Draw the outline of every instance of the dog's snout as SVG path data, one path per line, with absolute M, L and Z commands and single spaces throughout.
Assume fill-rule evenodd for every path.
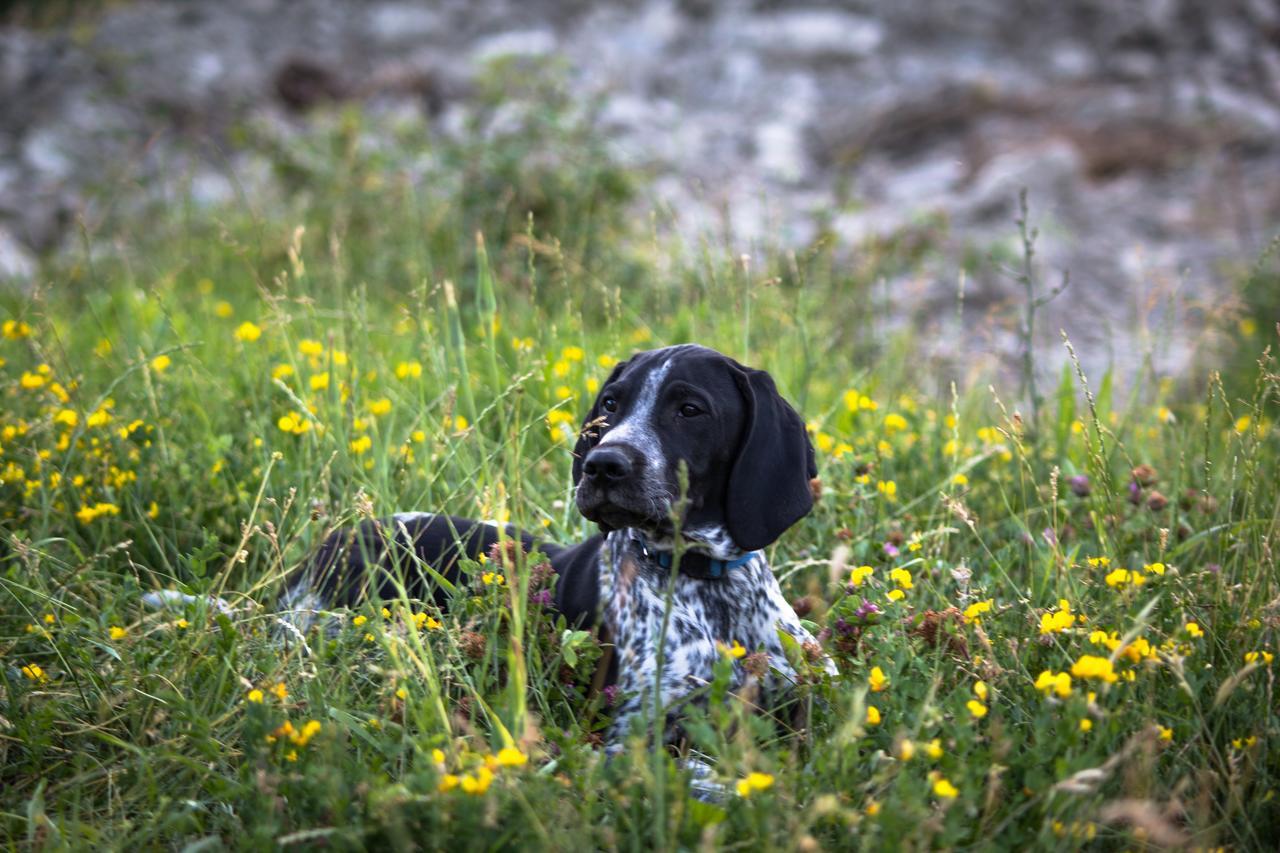
M 583 464 L 583 473 L 589 479 L 599 483 L 624 481 L 630 478 L 634 472 L 635 466 L 631 456 L 620 447 L 603 446 L 593 449 L 586 457 Z

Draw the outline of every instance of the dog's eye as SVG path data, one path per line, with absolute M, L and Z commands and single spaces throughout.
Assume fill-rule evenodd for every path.
M 616 399 L 610 396 L 603 399 L 601 403 L 601 406 L 604 411 L 610 413 L 615 413 L 618 409 L 618 403 Z
M 681 417 L 688 418 L 696 417 L 703 414 L 703 410 L 696 405 L 691 403 L 685 403 L 680 408 L 678 412 Z

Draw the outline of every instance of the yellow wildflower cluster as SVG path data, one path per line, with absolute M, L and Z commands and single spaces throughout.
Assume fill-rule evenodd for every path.
M 738 796 L 746 798 L 769 789 L 774 783 L 774 777 L 770 774 L 758 772 L 751 772 L 748 776 L 738 781 L 735 786 Z
M 1118 679 L 1110 659 L 1091 655 L 1083 655 L 1072 665 L 1071 675 L 1077 678 L 1092 680 L 1100 680 L 1106 683 L 1115 683 Z
M 77 520 L 84 524 L 88 524 L 101 517 L 106 516 L 119 516 L 120 510 L 118 506 L 109 502 L 97 502 L 91 506 L 89 505 L 82 506 L 75 514 Z
M 1072 613 L 1069 601 L 1065 599 L 1060 599 L 1058 609 L 1042 614 L 1040 624 L 1040 635 L 1064 632 L 1074 626 L 1077 616 Z M 1079 617 L 1082 621 L 1084 616 Z
M 975 602 L 967 606 L 963 612 L 964 621 L 968 624 L 980 624 L 981 620 L 981 616 L 991 611 L 993 604 L 993 599 L 986 599 L 988 600 Z
M 508 768 L 517 768 L 528 764 L 528 756 L 514 746 L 506 746 L 497 753 L 480 756 L 472 754 L 463 754 L 464 763 L 477 764 L 472 771 L 465 773 L 444 772 L 437 784 L 437 791 L 448 792 L 456 789 L 470 795 L 481 795 L 487 792 L 496 777 L 496 771 Z M 442 770 L 447 769 L 446 758 L 442 750 L 433 750 L 433 758 L 437 766 Z
M 1045 670 L 1040 673 L 1035 683 L 1035 687 L 1047 697 L 1051 692 L 1061 698 L 1068 698 L 1072 692 L 1072 679 L 1070 674 L 1064 671 L 1055 673 L 1051 670 Z
M 874 573 L 874 567 L 867 565 L 862 565 L 851 570 L 850 581 L 853 586 L 860 586 L 865 583 L 870 576 Z

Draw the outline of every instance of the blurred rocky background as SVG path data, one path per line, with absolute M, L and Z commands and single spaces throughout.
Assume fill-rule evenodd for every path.
M 1068 330 L 1091 366 L 1133 367 L 1149 357 L 1168 371 L 1187 365 L 1209 315 L 1231 310 L 1233 281 L 1263 254 L 1280 226 L 1280 5 L 1271 0 L 848 0 L 833 2 L 450 0 L 429 3 L 304 0 L 74 3 L 9 1 L 0 10 L 0 276 L 22 284 L 39 277 L 42 259 L 82 251 L 108 221 L 150 204 L 247 205 L 286 191 L 274 158 L 321 120 L 353 103 L 390 129 L 412 124 L 444 139 L 515 123 L 542 90 L 512 88 L 505 102 L 477 113 L 484 75 L 498 62 L 553 66 L 568 104 L 587 118 L 613 160 L 645 177 L 631 205 L 641 220 L 658 210 L 664 234 L 748 254 L 761 248 L 832 249 L 835 262 L 856 265 L 890 250 L 908 259 L 882 282 L 883 308 L 894 323 L 919 328 L 939 359 L 979 350 L 1017 359 L 1017 322 L 982 323 L 984 316 L 1017 315 L 1022 251 L 1017 224 L 1019 191 L 1026 188 L 1038 235 L 1033 269 L 1044 293 L 1070 272 L 1070 286 L 1043 310 L 1036 341 L 1061 364 L 1060 327 Z M 414 173 L 412 151 L 390 166 Z

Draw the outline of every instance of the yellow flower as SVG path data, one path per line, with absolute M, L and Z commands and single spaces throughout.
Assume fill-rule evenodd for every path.
M 939 738 L 935 738 L 928 743 L 925 747 L 926 753 L 930 759 L 936 760 L 943 757 L 944 751 Z
M 910 739 L 903 739 L 898 743 L 897 752 L 898 759 L 904 762 L 910 761 L 913 757 L 915 753 L 915 745 Z
M 21 667 L 22 674 L 30 680 L 37 683 L 42 684 L 47 682 L 48 678 L 42 668 L 36 664 L 32 663 Z
M 950 782 L 943 777 L 940 776 L 934 781 L 932 789 L 935 795 L 945 799 L 953 799 L 957 797 L 959 793 L 958 789 Z
M 54 423 L 63 425 L 73 429 L 78 424 L 78 413 L 72 409 L 61 409 L 54 417 Z
M 875 817 L 881 812 L 881 804 L 874 800 L 869 802 L 868 802 L 865 808 L 865 814 L 869 817 Z
M 905 593 L 900 589 L 892 589 L 886 593 L 887 597 L 892 601 L 900 601 L 905 597 Z
M 973 692 L 978 699 L 984 702 L 987 700 L 989 694 L 989 690 L 985 681 L 979 680 L 973 686 Z
M 1082 732 L 1090 732 L 1093 726 L 1092 720 L 1085 718 L 1081 718 L 1079 722 L 1079 727 Z
M 1069 602 L 1065 599 L 1060 599 L 1058 611 L 1049 611 L 1041 616 L 1040 631 L 1042 635 L 1066 631 L 1075 624 L 1075 617 L 1072 613 Z
M 31 331 L 31 327 L 25 322 L 18 320 L 8 320 L 3 322 L 2 331 L 4 337 L 11 340 L 19 340 L 28 337 Z
M 484 794 L 490 786 L 494 776 L 491 770 L 486 766 L 481 765 L 473 776 L 469 774 L 461 778 L 461 788 L 465 793 L 477 795 Z
M 902 568 L 893 568 L 889 574 L 890 580 L 897 584 L 900 589 L 908 590 L 913 588 L 913 581 L 912 576 L 909 570 Z
M 1087 564 L 1092 568 L 1105 568 L 1110 565 L 1110 561 L 1109 557 L 1103 556 L 1095 557 L 1087 558 Z
M 456 432 L 461 432 L 466 430 L 469 425 L 468 419 L 461 415 L 458 415 L 453 418 L 453 427 Z
M 1183 627 L 1188 635 L 1193 638 L 1200 638 L 1204 636 L 1204 632 L 1196 622 L 1189 622 Z
M 965 704 L 970 712 L 975 718 L 980 719 L 986 716 L 988 712 L 988 707 L 978 700 L 970 700 Z
M 746 649 L 735 639 L 730 646 L 722 643 L 717 643 L 718 649 L 723 656 L 733 659 L 742 659 L 746 654 Z
M 311 421 L 299 412 L 291 412 L 280 417 L 277 422 L 277 426 L 280 431 L 296 435 L 300 435 L 305 433 L 311 429 Z
M 498 766 L 507 767 L 513 767 L 522 766 L 527 763 L 528 759 L 526 755 L 518 749 L 508 746 L 500 750 L 497 754 L 496 758 Z
M 866 719 L 866 724 L 873 726 L 881 724 L 882 718 L 881 713 L 877 707 L 873 705 L 869 705 L 867 708 Z
M 288 691 L 286 685 L 282 682 L 278 682 L 275 686 L 270 689 L 270 692 L 277 697 L 279 701 L 284 702 L 288 697 Z
M 33 373 L 25 370 L 20 377 L 20 384 L 22 388 L 29 390 L 35 389 L 44 385 L 46 381 L 45 376 L 38 373 Z
M 359 614 L 354 617 L 352 621 L 354 626 L 359 627 L 364 625 L 368 621 L 366 616 L 362 614 Z
M 1158 726 L 1158 736 L 1161 741 L 1171 742 L 1173 738 L 1173 731 L 1171 728 L 1163 726 Z
M 503 574 L 496 572 L 490 571 L 482 573 L 481 580 L 486 585 L 505 585 L 505 577 Z
M 238 340 L 244 342 L 252 342 L 256 341 L 260 338 L 262 331 L 260 327 L 250 321 L 244 321 L 234 332 L 234 337 Z
M 152 359 L 150 363 L 151 369 L 158 373 L 164 371 L 171 365 L 172 361 L 170 357 L 166 354 L 162 354 Z
M 1166 567 L 1162 562 L 1154 562 L 1156 563 L 1147 564 L 1143 566 L 1144 571 L 1161 576 L 1165 575 Z
M 415 360 L 413 361 L 402 361 L 397 364 L 395 370 L 395 374 L 398 379 L 419 378 L 422 372 L 422 365 Z
M 1114 683 L 1118 678 L 1109 659 L 1091 655 L 1083 655 L 1072 666 L 1071 675 L 1077 678 L 1102 680 L 1107 683 Z
M 1158 658 L 1155 649 L 1146 638 L 1138 637 L 1131 643 L 1127 645 L 1122 649 L 1122 653 L 1128 657 L 1130 661 L 1136 663 L 1144 659 L 1150 660 L 1154 660 Z
M 294 733 L 289 736 L 292 743 L 299 747 L 305 747 L 314 736 L 321 730 L 322 726 L 320 722 L 316 720 L 309 720 L 300 731 Z
M 1144 584 L 1147 579 L 1143 575 L 1138 572 L 1126 570 L 1122 568 L 1117 568 L 1105 576 L 1105 581 L 1108 586 L 1119 588 L 1129 585 L 1136 587 Z
M 283 363 L 279 363 L 273 369 L 271 375 L 273 379 L 283 379 L 294 374 L 294 369 L 291 364 Z
M 247 695 L 247 701 L 256 704 L 262 704 L 265 698 L 262 690 L 256 688 L 249 691 Z
M 1238 434 L 1242 435 L 1247 432 L 1252 422 L 1252 418 L 1248 415 L 1244 415 L 1237 419 L 1234 425 L 1234 431 Z
M 746 778 L 739 780 L 736 784 L 737 794 L 741 797 L 748 797 L 755 793 L 766 790 L 774 784 L 774 777 L 768 773 L 752 772 Z
M 958 486 L 964 486 L 968 485 L 969 481 L 968 477 L 962 473 L 958 473 L 952 477 L 951 483 Z
M 892 480 L 887 481 L 877 481 L 877 490 L 884 495 L 886 499 L 892 501 L 896 499 L 897 489 L 896 482 Z
M 1035 687 L 1047 696 L 1052 692 L 1056 693 L 1060 698 L 1067 698 L 1071 693 L 1072 688 L 1071 675 L 1066 672 L 1054 673 L 1050 670 L 1043 670 L 1035 682 Z
M 874 572 L 874 567 L 867 565 L 862 565 L 851 570 L 850 582 L 855 586 L 861 586 Z
M 369 408 L 371 413 L 376 416 L 384 416 L 390 413 L 392 409 L 392 404 L 389 398 L 384 397 L 370 404 Z
M 117 626 L 111 626 L 109 629 L 109 637 L 113 640 L 119 640 L 124 638 L 127 634 L 127 629 Z
M 214 312 L 216 316 L 223 319 L 230 318 L 234 312 L 233 306 L 225 300 L 221 300 L 214 304 Z
M 869 685 L 872 692 L 881 692 L 888 686 L 889 680 L 885 675 L 881 667 L 875 665 L 870 672 L 869 679 Z
M 311 376 L 309 380 L 309 385 L 312 390 L 316 391 L 329 389 L 330 383 L 330 373 L 326 371 Z
M 985 601 L 976 602 L 965 608 L 963 615 L 966 623 L 980 623 L 980 616 L 992 610 L 993 600 L 989 599 Z
M 890 413 L 884 417 L 884 426 L 887 433 L 892 433 L 906 429 L 908 424 L 905 418 L 896 413 Z
M 1270 665 L 1274 659 L 1273 654 L 1267 651 L 1250 651 L 1243 656 L 1246 663 L 1255 663 L 1261 660 L 1264 665 Z
M 175 623 L 175 627 L 182 629 L 187 629 L 190 624 L 185 618 L 180 618 Z
M 444 774 L 437 785 L 437 791 L 441 793 L 446 793 L 458 787 L 460 783 L 460 778 L 454 774 Z
M 361 455 L 371 449 L 372 445 L 372 439 L 367 435 L 363 435 L 356 439 L 349 442 L 349 448 L 354 455 Z
M 561 357 L 569 361 L 579 362 L 583 360 L 585 354 L 583 348 L 576 346 L 567 346 L 561 350 Z

